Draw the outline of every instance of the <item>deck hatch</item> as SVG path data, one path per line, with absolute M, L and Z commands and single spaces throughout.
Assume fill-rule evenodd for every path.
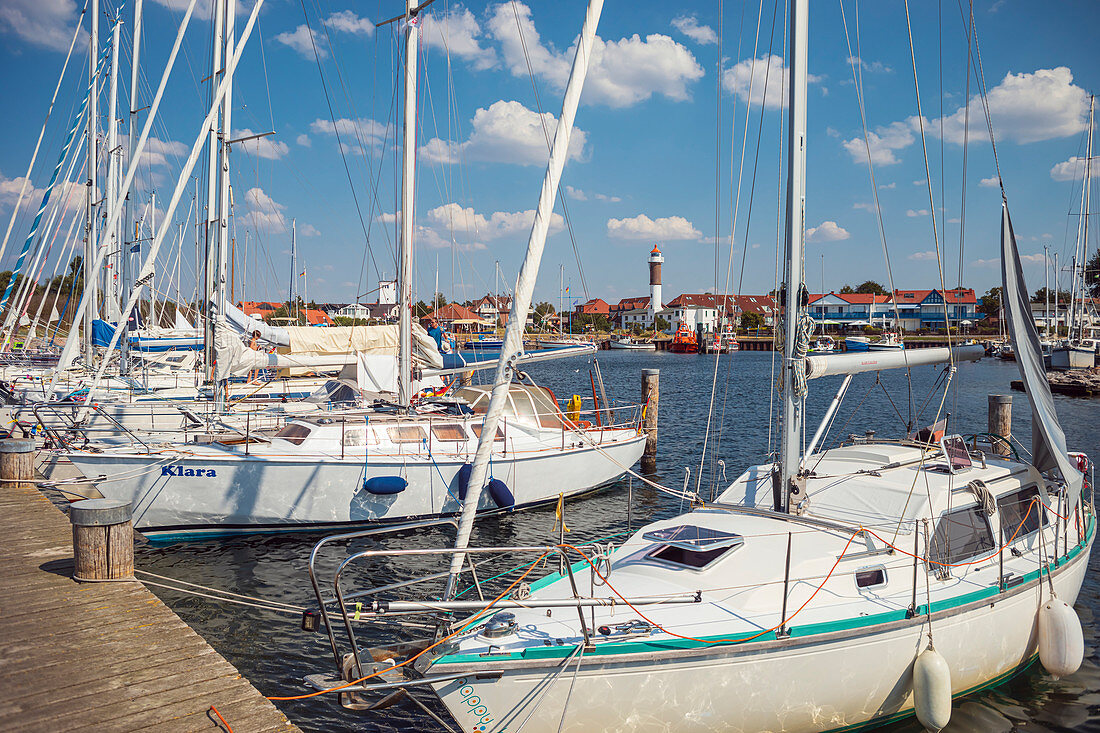
M 740 547 L 745 543 L 743 537 L 737 534 L 690 525 L 682 525 L 675 527 L 668 527 L 645 533 L 643 539 L 661 544 L 661 546 L 647 554 L 647 558 L 675 566 L 696 569 L 702 569 L 730 551 Z

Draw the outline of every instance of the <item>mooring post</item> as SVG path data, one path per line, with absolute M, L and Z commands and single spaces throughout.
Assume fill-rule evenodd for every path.
M 132 512 L 130 503 L 112 499 L 88 499 L 72 503 L 69 508 L 70 521 L 73 528 L 74 580 L 113 580 L 133 577 L 133 541 Z
M 646 443 L 642 459 L 642 470 L 649 472 L 655 470 L 656 461 L 658 430 L 659 376 L 659 369 L 642 369 L 641 399 L 643 406 L 643 431 L 647 434 Z
M 0 480 L 5 488 L 16 487 L 20 488 L 33 486 L 34 473 L 35 441 L 31 439 L 13 439 L 0 440 Z
M 460 386 L 472 386 L 473 371 L 460 372 L 459 382 Z
M 996 455 L 1009 456 L 1011 452 L 1011 417 L 1012 395 L 988 395 L 988 432 L 994 435 L 1003 437 L 1005 441 L 991 439 L 992 450 Z

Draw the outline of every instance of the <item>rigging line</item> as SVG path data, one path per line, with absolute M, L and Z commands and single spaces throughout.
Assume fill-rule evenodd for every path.
M 355 187 L 334 113 L 328 87 L 325 79 L 315 38 L 308 16 L 304 0 L 300 0 L 300 4 L 313 51 L 330 118 L 337 141 L 339 150 L 360 224 L 364 235 L 367 251 L 373 262 L 374 256 L 370 243 L 369 230 L 364 220 Z
M 961 190 L 959 256 L 958 286 L 962 287 L 964 266 L 966 202 L 968 153 L 969 134 L 971 66 L 973 57 L 972 48 L 974 21 L 973 4 L 971 0 L 970 5 L 970 21 L 968 30 L 966 34 L 967 44 L 967 56 L 964 103 L 964 133 Z M 942 151 L 945 144 L 944 137 L 944 123 L 942 111 L 942 53 L 941 55 L 941 113 L 940 117 L 941 171 L 941 178 L 943 174 Z M 941 229 L 946 233 L 942 221 L 946 211 L 941 211 Z M 942 20 L 940 26 L 940 34 L 942 40 Z M 943 184 L 941 180 L 941 200 L 943 191 Z
M 510 0 L 516 22 L 517 30 L 533 90 L 535 103 L 548 151 L 551 151 L 551 143 L 534 74 L 520 20 L 516 0 Z M 583 294 L 586 301 L 590 299 L 587 283 L 568 208 L 566 196 L 559 195 L 558 200 L 562 208 L 564 219 L 574 253 Z
M 908 0 L 904 1 L 906 15 L 907 27 L 913 74 L 915 97 L 918 115 L 918 119 L 930 206 L 932 210 L 930 218 L 932 223 L 934 242 L 936 250 L 938 275 L 940 279 L 945 325 L 946 337 L 948 348 L 952 348 L 951 322 L 948 309 L 948 302 L 949 294 L 946 288 L 939 236 L 939 230 L 935 215 L 935 202 L 927 150 L 927 146 L 917 72 Z M 955 362 L 953 349 L 949 353 L 949 364 L 953 367 Z M 965 180 L 962 187 L 965 193 Z M 964 162 L 966 156 L 964 151 Z
M 989 111 L 988 95 L 984 75 L 984 69 L 981 57 L 976 25 L 972 28 L 972 34 L 978 74 L 976 80 L 986 122 L 1003 202 L 1007 204 L 1007 197 L 1001 172 L 990 110 Z
M 77 21 L 72 40 L 48 108 L 42 127 L 17 199 L 3 239 L 0 243 L 0 261 L 7 246 L 16 218 L 30 182 L 31 175 L 44 136 L 76 42 L 79 36 L 82 25 L 83 18 L 87 10 L 88 0 L 86 0 Z
M 774 35 L 778 5 L 777 0 L 773 5 L 771 28 L 769 32 L 769 61 L 766 65 L 763 92 L 761 99 L 756 149 L 748 199 L 748 205 L 745 223 L 742 259 L 735 301 L 735 306 L 740 303 L 748 246 L 748 237 L 760 158 L 762 129 L 771 69 L 771 52 L 774 48 Z M 750 73 L 749 98 L 746 105 L 740 168 L 738 176 L 738 188 L 734 213 L 734 220 L 730 226 L 735 226 L 740 200 L 750 112 L 754 69 Z M 697 480 L 697 489 L 702 472 L 714 409 L 714 402 L 720 354 L 716 354 L 707 427 Z M 727 302 L 726 295 L 729 291 L 734 250 L 734 240 L 731 232 L 730 251 L 727 263 L 726 280 L 723 291 L 723 307 Z M 758 11 L 757 38 L 753 64 L 754 68 L 758 51 L 759 31 L 762 19 L 763 0 L 761 0 Z M 719 444 L 715 449 L 711 464 L 712 481 L 715 474 Z M 729 369 L 732 370 L 732 360 L 729 360 Z M 726 385 L 728 391 L 728 370 Z
M 858 8 L 858 0 L 854 3 L 857 45 L 856 54 L 853 56 L 843 0 L 838 0 L 849 56 L 860 115 L 868 173 L 871 185 L 880 239 L 883 251 L 896 323 L 900 324 L 901 320 L 896 296 L 898 291 L 895 286 L 876 178 L 872 161 L 862 82 L 862 60 L 857 61 L 858 55 L 861 51 Z M 908 363 L 908 354 L 902 351 L 906 369 L 910 424 L 911 429 L 913 409 L 912 382 L 911 368 Z M 872 294 L 872 304 L 874 301 L 874 294 Z

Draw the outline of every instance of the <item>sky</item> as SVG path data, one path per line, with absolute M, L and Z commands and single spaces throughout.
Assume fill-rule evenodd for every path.
M 806 282 L 812 293 L 870 280 L 904 289 L 940 287 L 971 286 L 980 294 L 999 283 L 1000 171 L 1031 290 L 1043 286 L 1046 244 L 1065 266 L 1076 247 L 1089 97 L 1100 86 L 1100 1 L 1055 3 L 979 0 L 974 5 L 975 46 L 968 47 L 969 10 L 958 1 L 910 3 L 891 2 L 812 3 L 810 20 L 806 216 Z M 683 292 L 767 293 L 774 287 L 785 169 L 786 6 L 782 3 L 607 1 L 534 297 L 557 304 L 564 285 L 568 302 L 648 295 L 647 253 L 656 243 L 664 253 L 664 300 Z M 376 282 L 396 272 L 403 22 L 381 23 L 403 12 L 403 1 L 266 0 L 242 56 L 233 85 L 232 139 L 275 132 L 233 145 L 230 162 L 236 259 L 230 273 L 235 299 L 282 299 L 292 279 L 290 222 L 297 228 L 297 291 L 318 302 L 374 301 Z M 522 260 L 586 3 L 577 0 L 479 3 L 437 0 L 420 16 L 414 290 L 426 301 L 436 289 L 458 301 L 511 290 Z M 0 124 L 0 223 L 6 230 L 83 6 L 71 0 L 4 0 L 0 7 L 0 97 L 10 102 Z M 211 40 L 210 0 L 198 0 L 135 179 L 132 208 L 144 214 L 141 238 L 165 221 L 167 205 L 208 108 Z M 30 176 L 31 194 L 14 221 L 0 269 L 12 268 L 88 83 L 86 16 Z M 195 291 L 196 214 L 205 208 L 206 159 L 203 155 L 172 216 L 154 280 L 161 294 L 190 299 Z M 188 0 L 145 0 L 137 108 L 150 105 Z M 41 273 L 63 268 L 82 229 L 82 157 L 52 198 L 58 208 Z M 110 42 L 110 17 L 121 14 L 118 116 L 127 135 L 133 6 L 101 0 L 101 45 Z M 109 78 L 100 96 L 100 128 L 106 130 Z M 250 0 L 236 8 L 239 33 L 253 5 Z

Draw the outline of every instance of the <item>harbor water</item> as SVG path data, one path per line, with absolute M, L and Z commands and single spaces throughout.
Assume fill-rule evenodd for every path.
M 768 431 L 776 355 L 769 352 L 741 352 L 721 357 L 613 351 L 600 353 L 598 361 L 608 398 L 617 401 L 638 400 L 641 368 L 660 369 L 659 444 L 655 480 L 669 487 L 689 486 L 707 498 L 722 489 L 748 466 L 766 461 L 773 436 Z M 882 438 L 903 437 L 911 414 L 915 427 L 931 424 L 936 415 L 949 416 L 949 433 L 985 433 L 988 394 L 1013 394 L 1013 434 L 1024 448 L 1031 447 L 1031 417 L 1026 395 L 1010 392 L 1010 381 L 1019 377 L 1016 364 L 988 359 L 959 365 L 945 400 L 943 390 L 933 390 L 943 370 L 927 366 L 914 370 L 910 383 L 903 371 L 856 375 L 825 445 L 873 430 Z M 1100 730 L 1100 661 L 1094 617 L 1100 609 L 1099 554 L 1095 552 L 1076 608 L 1085 629 L 1086 661 L 1075 675 L 1055 681 L 1035 665 L 1001 686 L 955 701 L 949 732 Z M 163 600 L 267 696 L 292 696 L 309 692 L 301 680 L 306 674 L 334 671 L 326 634 L 302 632 L 297 613 L 281 614 L 153 588 Z M 307 533 L 233 538 L 162 546 L 139 545 L 135 561 L 138 569 L 184 581 L 314 609 L 317 605 L 307 572 L 310 551 L 321 535 Z M 625 478 L 597 493 L 567 502 L 565 513 L 569 543 L 614 540 L 644 522 L 680 513 L 680 501 Z M 303 731 L 418 731 L 439 729 L 427 714 L 407 702 L 375 712 L 346 712 L 331 695 L 276 703 Z M 553 506 L 479 519 L 471 542 L 476 546 L 551 544 L 558 538 Z M 1054 397 L 1070 448 L 1100 459 L 1100 400 Z M 373 547 L 398 548 L 449 546 L 455 531 L 447 525 L 337 545 L 322 561 L 321 581 L 330 585 L 334 564 L 352 551 Z M 528 375 L 563 399 L 577 393 L 591 402 L 590 362 L 576 359 L 532 365 Z M 807 410 L 810 435 L 835 392 L 839 377 L 811 381 Z M 414 568 L 382 565 L 350 576 L 346 587 L 377 585 L 403 577 Z M 887 731 L 919 731 L 921 726 L 913 720 L 881 728 Z

